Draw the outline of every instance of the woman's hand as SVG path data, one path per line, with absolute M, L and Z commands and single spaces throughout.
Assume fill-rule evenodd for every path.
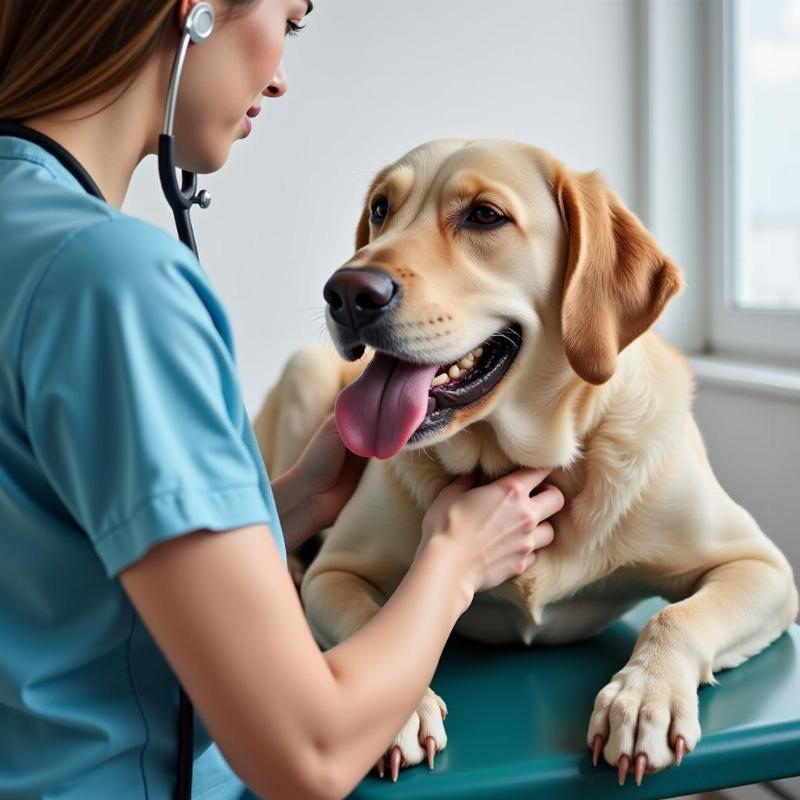
M 357 487 L 368 459 L 352 454 L 341 441 L 333 413 L 325 419 L 309 442 L 295 465 L 272 484 L 288 550 L 292 550 L 312 535 L 331 526 Z
M 535 560 L 536 550 L 551 543 L 554 537 L 554 529 L 548 518 L 560 511 L 565 502 L 563 494 L 555 485 L 543 483 L 553 468 L 520 468 L 509 474 L 479 488 L 474 488 L 474 475 L 464 475 L 443 488 L 423 518 L 420 549 L 437 540 L 446 541 L 453 545 L 467 584 L 466 590 L 470 598 L 475 592 L 489 589 L 523 573 Z
M 309 512 L 320 530 L 331 526 L 357 487 L 368 459 L 354 454 L 346 448 L 340 437 L 333 413 L 323 422 L 303 452 L 295 467 L 307 492 L 310 505 Z

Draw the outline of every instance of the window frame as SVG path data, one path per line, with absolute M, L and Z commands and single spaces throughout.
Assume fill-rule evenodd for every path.
M 745 112 L 740 101 L 743 76 L 738 54 L 744 37 L 747 0 L 710 0 L 708 32 L 709 46 L 708 125 L 710 242 L 709 321 L 709 349 L 717 354 L 800 367 L 800 309 L 757 309 L 737 307 L 734 302 L 734 283 L 737 266 L 747 255 L 745 193 L 747 189 Z

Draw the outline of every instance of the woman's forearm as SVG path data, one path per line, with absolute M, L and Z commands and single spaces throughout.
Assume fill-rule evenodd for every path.
M 457 620 L 472 602 L 474 587 L 452 540 L 434 535 L 419 553 L 399 586 L 382 608 L 366 625 L 349 638 L 323 654 L 334 678 L 334 695 L 320 716 L 321 759 L 327 764 L 326 772 L 337 776 L 337 786 L 345 786 L 343 797 L 362 779 L 370 763 L 375 763 L 418 705 L 431 681 L 445 643 Z M 303 496 L 302 487 L 289 471 L 273 482 L 272 487 L 289 553 L 316 531 L 308 497 Z
M 465 574 L 453 543 L 434 537 L 420 553 L 398 588 L 378 613 L 353 636 L 324 653 L 338 688 L 329 728 L 331 736 L 326 743 L 326 757 L 334 762 L 345 786 L 352 789 L 365 774 L 365 766 L 376 762 L 417 706 L 432 678 L 447 639 L 459 616 L 468 608 L 473 596 L 473 587 Z

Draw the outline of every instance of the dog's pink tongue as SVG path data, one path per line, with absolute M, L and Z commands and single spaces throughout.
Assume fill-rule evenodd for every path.
M 339 393 L 335 408 L 336 422 L 343 441 L 349 450 L 359 455 L 386 459 L 399 452 L 425 417 L 427 411 L 429 386 L 438 367 L 414 365 L 377 352 L 360 378 Z

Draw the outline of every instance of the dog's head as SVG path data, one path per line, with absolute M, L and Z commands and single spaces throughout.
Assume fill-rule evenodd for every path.
M 367 345 L 376 353 L 361 377 L 338 396 L 336 411 L 340 432 L 351 451 L 387 459 L 405 447 L 425 446 L 449 437 L 462 428 L 491 414 L 522 376 L 525 384 L 536 380 L 537 371 L 549 377 L 567 374 L 601 385 L 614 374 L 618 354 L 652 324 L 681 285 L 680 271 L 662 252 L 650 234 L 595 173 L 576 173 L 542 150 L 521 143 L 496 140 L 437 140 L 415 149 L 378 173 L 369 190 L 357 229 L 355 255 L 331 277 L 324 289 L 329 329 L 339 353 L 350 361 L 361 357 Z

